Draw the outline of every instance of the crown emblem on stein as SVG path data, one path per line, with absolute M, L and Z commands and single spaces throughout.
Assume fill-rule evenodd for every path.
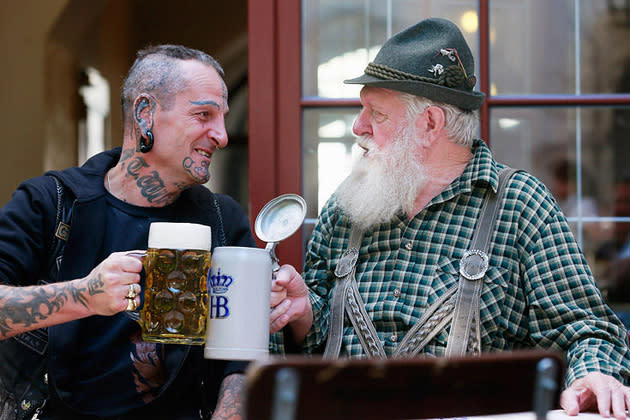
M 225 275 L 220 273 L 220 268 L 215 275 L 211 275 L 210 282 L 210 288 L 212 294 L 223 294 L 227 292 L 229 286 L 232 284 L 233 280 L 232 276 Z

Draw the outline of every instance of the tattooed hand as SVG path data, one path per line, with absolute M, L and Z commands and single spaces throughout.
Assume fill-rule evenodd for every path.
M 0 340 L 23 332 L 66 322 L 96 314 L 103 315 L 112 315 L 126 309 L 128 301 L 125 296 L 129 293 L 129 285 L 139 283 L 142 263 L 138 258 L 121 253 L 113 253 L 99 265 L 85 278 L 40 286 L 18 287 L 0 285 Z M 136 292 L 140 291 L 140 286 L 133 286 Z M 139 304 L 139 296 L 135 302 Z
M 86 277 L 81 281 L 80 291 L 82 298 L 80 302 L 97 315 L 111 315 L 126 310 L 128 301 L 126 297 L 129 291 L 129 285 L 139 283 L 142 263 L 139 258 L 128 255 L 129 252 L 118 252 L 112 254 L 102 262 Z M 140 286 L 134 286 L 136 294 L 140 291 Z M 135 297 L 138 307 L 140 297 Z

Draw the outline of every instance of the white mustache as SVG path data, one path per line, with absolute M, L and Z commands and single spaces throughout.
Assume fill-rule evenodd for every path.
M 370 156 L 377 152 L 379 149 L 371 136 L 361 136 L 356 138 L 355 143 L 360 148 L 364 151 L 364 155 Z

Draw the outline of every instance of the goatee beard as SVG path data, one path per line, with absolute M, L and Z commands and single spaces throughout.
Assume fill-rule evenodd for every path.
M 427 175 L 424 166 L 416 156 L 417 145 L 420 140 L 416 139 L 414 127 L 409 125 L 400 130 L 389 145 L 382 150 L 378 149 L 370 138 L 364 137 L 359 142 L 371 145 L 367 155 L 362 155 L 353 167 L 351 174 L 345 179 L 336 192 L 339 205 L 347 214 L 352 222 L 363 229 L 391 221 L 397 214 L 402 213 L 412 216 L 414 205 L 417 196 L 426 183 Z

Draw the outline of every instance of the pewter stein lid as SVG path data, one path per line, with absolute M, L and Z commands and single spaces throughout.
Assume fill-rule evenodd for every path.
M 261 210 L 255 220 L 255 233 L 260 240 L 270 243 L 276 243 L 287 238 L 297 231 L 302 224 L 305 217 L 307 208 L 305 200 L 300 196 L 296 194 L 285 194 L 277 197 L 268 202 Z

